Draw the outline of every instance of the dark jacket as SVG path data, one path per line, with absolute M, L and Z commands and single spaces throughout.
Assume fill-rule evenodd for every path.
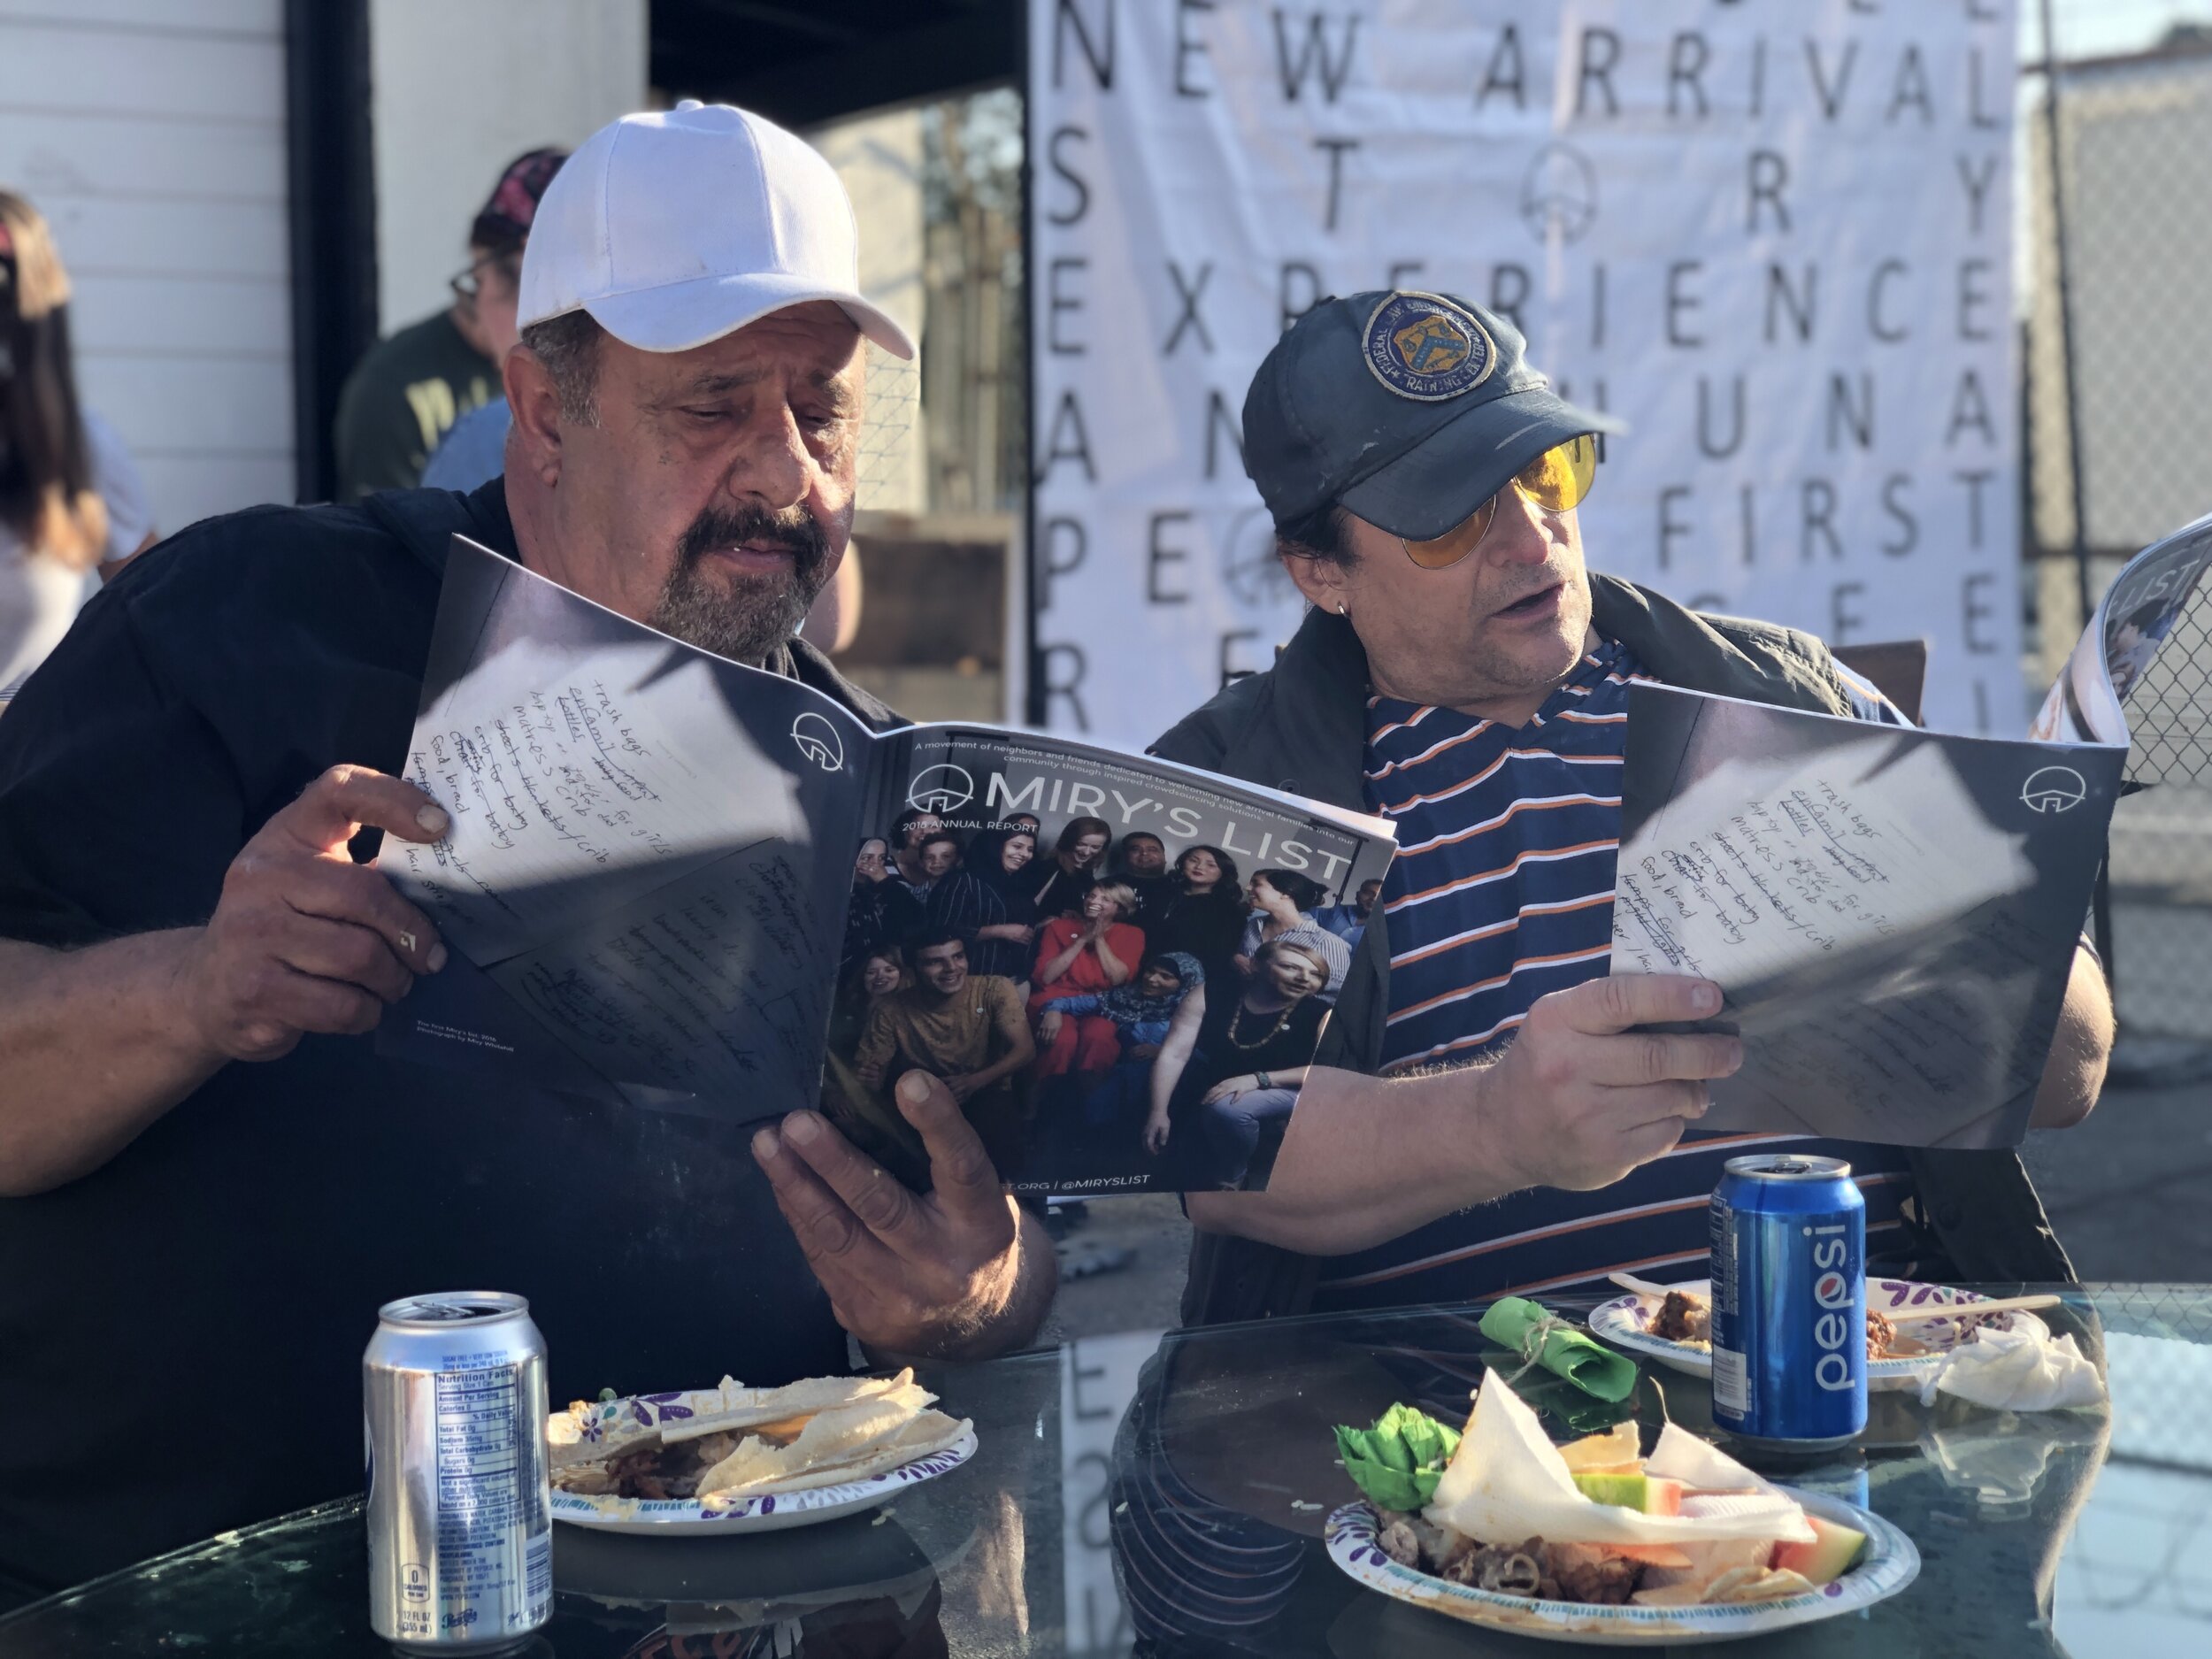
M 1240 678 L 1163 735 L 1153 754 L 1363 812 L 1367 671 L 1364 652 L 1347 619 L 1315 611 L 1268 672 Z M 1592 572 L 1594 625 L 1669 685 L 1800 710 L 1849 715 L 1851 706 L 1826 647 L 1809 634 L 1770 624 L 1698 615 L 1638 585 Z M 1908 1217 L 1924 1276 L 1973 1282 L 2072 1282 L 2072 1270 L 2016 1152 L 1914 1149 L 1909 1156 L 1917 1189 Z M 1194 1240 L 1183 1317 L 1193 1325 L 1303 1311 L 1311 1301 L 1318 1260 L 1242 1239 L 1201 1233 Z M 1318 1062 L 1366 1072 L 1379 1067 L 1389 1005 L 1387 931 L 1379 908 L 1369 926 L 1321 1046 Z

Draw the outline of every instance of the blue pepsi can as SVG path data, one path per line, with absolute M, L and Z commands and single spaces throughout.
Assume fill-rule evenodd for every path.
M 1815 1451 L 1847 1444 L 1864 1431 L 1868 1416 L 1864 1290 L 1864 1202 L 1844 1160 L 1785 1154 L 1731 1158 L 1710 1203 L 1712 1408 L 1716 1425 L 1740 1440 L 1792 1452 Z

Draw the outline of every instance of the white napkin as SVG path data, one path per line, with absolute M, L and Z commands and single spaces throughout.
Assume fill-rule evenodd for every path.
M 1539 1536 L 1552 1541 L 1647 1545 L 1749 1538 L 1810 1541 L 1815 1536 L 1793 1502 L 1783 1512 L 1672 1517 L 1649 1516 L 1593 1501 L 1582 1494 L 1532 1411 L 1494 1371 L 1485 1376 L 1467 1430 L 1424 1516 L 1485 1543 L 1506 1543 Z M 1735 1488 L 1759 1489 L 1767 1485 L 1743 1466 L 1670 1425 L 1647 1469 Z
M 1922 1404 L 1932 1405 L 1939 1390 L 1981 1406 L 2018 1411 L 2097 1407 L 2104 1402 L 2105 1394 L 2094 1366 L 2080 1353 L 2071 1334 L 2051 1340 L 2027 1329 L 2001 1330 L 1984 1325 L 1972 1340 L 1950 1350 L 1919 1393 Z

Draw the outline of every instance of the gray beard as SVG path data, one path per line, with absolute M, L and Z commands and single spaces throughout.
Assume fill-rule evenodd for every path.
M 649 619 L 651 626 L 678 639 L 731 660 L 756 665 L 796 634 L 825 580 L 825 567 L 818 564 L 811 570 L 795 569 L 788 578 L 772 581 L 735 580 L 724 589 L 702 576 L 696 558 L 686 558 L 672 570 Z
M 795 634 L 833 566 L 824 531 L 800 508 L 774 514 L 757 505 L 739 510 L 709 508 L 698 516 L 680 538 L 673 565 L 649 620 L 655 627 L 700 648 L 744 664 L 757 664 Z M 749 540 L 763 540 L 787 549 L 793 561 L 787 575 L 749 579 L 732 572 L 727 587 L 718 587 L 704 578 L 700 568 L 711 549 L 740 544 Z

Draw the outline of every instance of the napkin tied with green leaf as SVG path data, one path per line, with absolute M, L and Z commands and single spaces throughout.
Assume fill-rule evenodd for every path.
M 1521 1357 L 1525 1363 L 1552 1372 L 1593 1397 L 1609 1402 L 1622 1402 L 1635 1389 L 1638 1373 L 1633 1362 L 1605 1348 L 1537 1302 L 1509 1296 L 1496 1302 L 1484 1314 L 1479 1328 L 1485 1336 Z

